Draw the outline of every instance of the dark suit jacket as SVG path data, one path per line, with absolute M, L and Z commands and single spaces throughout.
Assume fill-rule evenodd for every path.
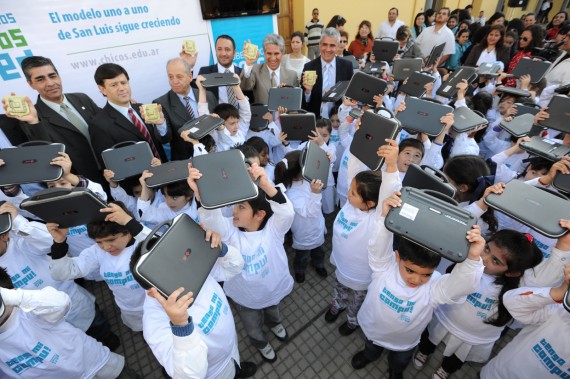
M 466 59 L 464 65 L 469 66 L 475 67 L 478 60 L 481 54 L 485 48 L 480 45 L 473 46 Z M 509 49 L 502 47 L 504 48 L 496 48 L 496 55 L 497 61 L 503 62 L 505 71 L 507 69 L 510 61 L 510 53 Z
M 249 78 L 245 78 L 243 70 L 240 75 L 241 81 L 241 89 L 244 91 L 253 91 L 253 95 L 256 103 L 263 104 L 268 104 L 269 95 L 269 91 L 272 86 L 269 71 L 265 62 L 260 64 L 255 64 L 252 68 Z M 285 68 L 284 65 L 280 65 L 279 73 L 280 77 L 279 78 L 280 84 L 282 83 L 294 87 L 299 87 L 299 82 L 298 77 L 296 72 Z
M 311 91 L 310 101 L 307 104 L 303 93 L 303 107 L 306 111 L 314 113 L 317 118 L 319 118 L 322 99 L 322 89 L 323 83 L 321 58 L 319 57 L 305 64 L 303 71 L 317 71 L 317 80 Z M 336 82 L 343 81 L 347 81 L 351 79 L 353 74 L 353 69 L 352 65 L 349 61 L 335 56 L 336 64 Z
M 186 109 L 185 105 L 181 102 L 179 96 L 171 90 L 166 93 L 152 102 L 161 104 L 165 119 L 171 135 L 170 145 L 171 149 L 171 160 L 183 160 L 193 156 L 193 145 L 181 139 L 178 130 L 181 127 L 188 121 L 190 121 L 190 116 Z M 207 92 L 207 100 L 209 110 L 211 113 L 217 102 L 211 92 Z M 198 101 L 199 95 L 199 90 L 192 88 L 195 97 Z
M 218 68 L 217 64 L 213 64 L 213 65 L 201 67 L 197 75 L 201 75 L 214 73 L 218 73 Z M 214 95 L 216 102 L 216 106 L 219 102 L 219 96 L 218 87 L 211 87 L 206 89 L 208 92 Z M 236 65 L 234 65 L 234 70 L 236 74 L 241 75 L 242 69 Z
M 13 146 L 16 146 L 29 140 L 22 128 L 19 121 L 16 119 L 8 117 L 5 115 L 0 115 L 0 130 L 2 131 Z
M 118 143 L 130 141 L 146 141 L 143 135 L 133 124 L 133 123 L 108 103 L 101 109 L 89 123 L 89 131 L 91 138 L 93 148 L 102 166 L 104 165 L 101 155 L 102 151 L 110 148 Z M 163 162 L 167 160 L 162 144 L 168 139 L 168 135 L 161 137 L 155 125 L 145 124 Z M 138 114 L 138 110 L 141 104 L 136 104 L 131 106 Z
M 81 132 L 62 116 L 57 112 L 51 109 L 39 96 L 35 105 L 40 120 L 40 124 L 32 125 L 21 123 L 25 133 L 30 140 L 45 140 L 65 144 L 66 148 L 66 152 L 70 157 L 74 169 L 77 173 L 97 182 L 102 184 L 106 183 L 97 165 L 97 161 L 92 151 L 89 147 L 89 142 Z M 101 110 L 87 95 L 80 93 L 70 93 L 65 95 L 68 100 L 88 124 L 94 115 Z

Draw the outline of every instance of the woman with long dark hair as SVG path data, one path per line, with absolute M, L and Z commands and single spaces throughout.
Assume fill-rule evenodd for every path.
M 371 24 L 368 20 L 363 20 L 359 25 L 357 33 L 354 40 L 349 44 L 348 51 L 358 59 L 364 56 L 364 54 L 369 53 L 372 49 L 374 38 L 371 32 L 372 29 Z
M 503 68 L 508 66 L 510 58 L 509 50 L 503 46 L 505 32 L 503 27 L 499 25 L 491 27 L 481 42 L 472 48 L 464 64 L 467 66 L 473 66 L 477 67 L 484 63 L 490 63 L 498 61 L 503 62 Z
M 558 12 L 548 24 L 547 23 L 546 30 L 546 40 L 551 40 L 555 39 L 556 35 L 557 35 L 560 28 L 564 23 L 568 21 L 568 16 L 567 12 Z
M 425 23 L 425 16 L 423 12 L 420 12 L 415 16 L 413 25 L 411 29 L 412 34 L 414 39 L 418 37 L 425 28 L 424 21 Z
M 521 35 L 519 41 L 519 50 L 513 57 L 508 65 L 507 74 L 511 73 L 522 58 L 531 57 L 533 48 L 543 46 L 543 41 L 544 35 L 542 27 L 536 24 L 526 27 Z M 516 87 L 516 78 L 507 78 L 504 82 L 504 86 Z

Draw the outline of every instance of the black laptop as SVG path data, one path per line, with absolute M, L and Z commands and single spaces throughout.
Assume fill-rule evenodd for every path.
M 422 58 L 402 58 L 394 60 L 392 73 L 395 81 L 402 81 L 411 76 L 412 73 L 421 71 L 423 62 Z
M 476 128 L 481 125 L 488 125 L 488 121 L 484 115 L 481 112 L 469 109 L 468 107 L 463 106 L 457 108 L 453 110 L 454 116 L 454 123 L 452 129 L 459 133 L 463 133 L 468 132 Z
M 504 69 L 503 64 L 502 64 L 498 62 L 485 62 L 481 64 L 480 63 L 478 71 L 478 75 L 484 77 L 489 77 L 493 78 L 498 76 L 500 70 Z
M 524 75 L 531 75 L 531 83 L 536 83 L 540 81 L 544 76 L 552 64 L 551 62 L 539 60 L 535 60 L 531 58 L 522 58 L 515 67 L 512 72 L 512 77 L 519 78 Z
M 312 131 L 316 130 L 316 119 L 314 113 L 300 112 L 288 112 L 280 116 L 280 122 L 282 131 L 287 135 L 287 140 L 292 141 L 304 141 L 308 139 L 308 136 L 313 136 Z
M 313 180 L 320 180 L 323 184 L 323 189 L 327 187 L 328 176 L 329 176 L 330 161 L 325 151 L 315 142 L 309 141 L 303 150 L 301 156 L 301 166 L 302 168 L 301 173 L 304 179 L 310 182 Z
M 94 193 L 85 188 L 75 188 L 71 189 L 59 188 L 50 188 L 36 193 L 31 197 L 22 201 L 19 207 L 33 214 L 44 221 L 59 224 L 60 228 L 65 228 L 82 225 L 98 221 L 103 221 L 107 215 L 106 213 L 101 213 L 100 210 L 109 206 Z
M 371 50 L 374 54 L 376 61 L 384 61 L 390 63 L 393 61 L 395 56 L 398 52 L 400 45 L 399 41 L 375 40 Z
M 432 190 L 443 194 L 451 198 L 455 197 L 455 187 L 449 183 L 444 173 L 439 170 L 427 165 L 418 165 L 413 163 L 409 166 L 402 182 L 402 187 L 412 187 L 412 188 Z
M 264 115 L 269 112 L 267 105 L 259 104 L 252 104 L 250 108 L 251 110 L 251 118 L 250 122 L 249 129 L 255 132 L 259 132 L 264 130 L 268 128 L 269 122 L 267 119 L 263 118 Z
M 189 216 L 183 213 L 177 216 L 172 220 L 157 226 L 141 245 L 141 256 L 135 267 L 136 274 L 149 285 L 156 288 L 159 293 L 166 298 L 179 288 L 183 287 L 185 292 L 181 295 L 192 292 L 195 300 L 220 254 L 221 250 L 219 247 L 211 248 L 211 243 L 205 240 L 205 231 Z M 166 225 L 170 227 L 160 236 L 157 231 Z M 151 239 L 155 241 L 153 245 L 149 247 Z
M 521 142 L 519 146 L 530 154 L 539 156 L 552 161 L 555 162 L 566 156 L 570 156 L 570 147 L 559 143 L 555 141 L 537 136 L 533 136 L 530 141 L 526 142 Z
M 153 176 L 146 179 L 146 185 L 150 188 L 161 187 L 168 184 L 186 180 L 189 174 L 188 167 L 188 163 L 192 163 L 192 159 L 188 159 L 186 160 L 182 160 L 170 161 L 154 167 L 149 168 L 149 172 L 153 174 Z
M 554 129 L 566 133 L 570 133 L 570 97 L 563 95 L 555 95 L 551 100 L 548 105 L 548 112 L 550 117 L 544 120 L 539 121 L 539 125 L 544 127 Z
M 65 145 L 60 143 L 53 143 L 42 141 L 32 141 L 16 147 L 5 148 L 0 150 L 0 159 L 4 160 L 4 165 L 0 167 L 0 186 L 5 186 L 29 183 L 54 181 L 60 179 L 64 173 L 60 166 L 50 164 L 51 160 L 59 156 L 59 152 L 65 152 Z
M 526 103 L 515 103 L 516 109 L 517 111 L 516 116 L 520 116 L 526 114 L 532 114 L 533 116 L 537 114 L 540 110 L 540 106 L 538 104 L 525 102 Z
M 207 209 L 213 209 L 222 207 L 253 199 L 258 196 L 258 187 L 253 181 L 247 168 L 248 166 L 241 151 L 235 149 L 193 157 L 192 165 L 202 173 L 202 177 L 197 182 L 200 194 L 202 206 Z
M 209 74 L 203 74 L 205 81 L 202 82 L 202 86 L 206 88 L 214 87 L 227 86 L 233 86 L 239 84 L 239 79 L 235 77 L 233 73 L 211 73 Z
M 115 145 L 109 149 L 102 151 L 101 155 L 106 168 L 113 171 L 115 174 L 113 181 L 120 181 L 133 176 L 139 175 L 145 170 L 151 168 L 151 162 L 154 157 L 149 145 L 146 141 L 127 141 Z
M 347 55 L 349 56 L 344 56 L 340 58 L 343 59 L 351 63 L 353 70 L 357 70 L 360 68 L 359 63 L 353 55 Z
M 436 61 L 442 54 L 445 47 L 446 43 L 442 43 L 442 44 L 434 46 L 431 52 L 426 61 L 425 67 L 429 67 L 433 65 Z
M 467 80 L 468 84 L 471 84 L 477 77 L 477 71 L 475 67 L 460 66 L 454 71 L 450 75 L 446 81 L 440 86 L 436 92 L 437 95 L 447 98 L 454 98 L 457 94 L 458 89 L 456 88 L 458 84 L 462 82 L 462 80 Z
M 414 132 L 423 133 L 429 136 L 436 136 L 440 134 L 445 126 L 440 122 L 440 118 L 448 113 L 452 113 L 453 109 L 451 106 L 440 104 L 434 102 L 413 97 L 409 97 L 406 101 L 406 109 L 395 116 L 401 123 L 403 128 Z
M 498 125 L 505 130 L 514 137 L 519 138 L 526 136 L 529 134 L 533 126 L 534 120 L 534 116 L 531 114 L 524 114 L 522 115 L 518 115 L 510 121 L 500 121 L 502 122 Z
M 560 225 L 560 220 L 568 218 L 570 211 L 570 201 L 565 197 L 525 183 L 518 180 L 512 180 L 506 186 L 502 194 L 490 194 L 483 200 L 486 204 L 502 212 L 523 224 L 550 238 L 558 238 L 564 235 L 568 230 Z
M 303 89 L 296 87 L 282 87 L 280 88 L 274 87 L 269 89 L 268 110 L 271 111 L 277 111 L 279 106 L 283 107 L 289 111 L 293 111 L 302 109 L 302 97 Z
M 11 230 L 12 226 L 12 221 L 10 213 L 3 213 L 5 214 L 0 214 L 0 235 L 1 235 Z M 4 204 L 6 202 L 4 201 L 0 201 L 0 205 Z
M 376 76 L 384 74 L 383 73 L 385 67 L 386 69 L 387 63 L 384 61 L 377 61 L 373 62 L 367 62 L 362 70 L 364 72 L 368 74 Z
M 430 250 L 454 262 L 462 262 L 467 258 L 470 246 L 469 242 L 466 238 L 467 233 L 477 222 L 477 218 L 465 209 L 459 206 L 452 199 L 437 193 L 404 186 L 401 190 L 401 206 L 390 210 L 385 219 L 385 226 L 390 231 Z
M 524 98 L 526 97 L 530 97 L 530 93 L 528 90 L 511 87 L 503 86 L 497 86 L 496 89 L 497 92 L 504 94 L 512 95 L 518 97 Z
M 187 122 L 181 127 L 177 130 L 179 134 L 186 130 L 190 130 L 189 137 L 198 140 L 209 134 L 218 127 L 223 124 L 224 124 L 224 120 L 221 118 L 208 115 L 203 115 Z
M 324 102 L 336 102 L 340 100 L 344 95 L 347 89 L 350 82 L 351 81 L 341 81 L 339 82 L 338 82 L 326 91 L 322 98 L 323 103 Z
M 416 97 L 420 97 L 424 95 L 426 91 L 425 86 L 426 84 L 435 82 L 435 78 L 433 76 L 418 72 L 413 72 L 404 84 L 400 86 L 399 91 L 400 91 L 410 96 Z
M 386 144 L 386 139 L 395 139 L 400 129 L 400 125 L 397 119 L 393 118 L 389 119 L 369 111 L 367 111 L 362 115 L 360 128 L 355 132 L 354 137 L 350 146 L 350 153 L 364 163 L 372 170 L 379 170 L 382 166 L 384 159 L 378 156 L 377 153 L 379 147 Z
M 376 106 L 373 98 L 377 95 L 385 95 L 387 88 L 387 82 L 381 79 L 363 72 L 356 72 L 352 77 L 346 91 L 345 96 L 353 100 L 355 100 L 374 107 Z
M 557 173 L 552 184 L 553 186 L 559 190 L 568 194 L 570 194 L 570 174 L 563 174 L 559 172 L 557 172 Z

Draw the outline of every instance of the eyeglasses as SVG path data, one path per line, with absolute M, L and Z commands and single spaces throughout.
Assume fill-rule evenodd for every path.
M 530 41 L 531 40 L 527 37 L 523 37 L 520 39 L 526 42 Z

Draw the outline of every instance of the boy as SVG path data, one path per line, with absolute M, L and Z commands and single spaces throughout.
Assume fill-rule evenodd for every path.
M 142 331 L 142 307 L 145 295 L 144 291 L 135 281 L 129 269 L 129 261 L 138 241 L 144 240 L 151 230 L 138 223 L 120 204 L 112 204 L 100 211 L 109 213 L 104 221 L 89 223 L 87 227 L 89 237 L 95 240 L 96 244 L 82 251 L 78 257 L 70 257 L 66 255 L 68 251 L 67 237 L 68 229 L 60 228 L 55 223 L 48 223 L 47 228 L 53 238 L 53 243 L 51 247 L 51 264 L 50 268 L 53 278 L 57 280 L 63 280 L 80 278 L 93 272 L 99 272 L 106 282 L 113 293 L 116 302 L 121 311 L 121 318 L 126 326 L 135 331 Z
M 116 378 L 138 378 L 140 377 L 125 366 L 124 357 L 111 352 L 104 346 L 64 320 L 71 305 L 69 296 L 49 286 L 39 290 L 29 290 L 15 289 L 7 272 L 0 266 L 0 346 L 0 359 L 3 363 L 0 367 L 0 376 L 12 378 L 56 378 L 60 379 L 93 378 L 109 379 Z
M 367 338 L 364 349 L 353 356 L 351 363 L 355 369 L 361 369 L 371 362 L 379 358 L 384 349 L 389 349 L 389 378 L 403 378 L 403 372 L 412 358 L 413 352 L 424 329 L 431 320 L 434 309 L 440 304 L 459 302 L 476 289 L 484 269 L 480 256 L 485 246 L 485 240 L 481 237 L 479 228 L 475 227 L 467 233 L 467 238 L 471 245 L 467 260 L 456 265 L 451 274 L 442 276 L 435 271 L 442 257 L 402 238 L 399 243 L 399 249 L 392 253 L 393 235 L 384 227 L 385 217 L 390 208 L 402 206 L 397 192 L 383 202 L 382 214 L 368 245 L 370 267 L 372 271 L 372 281 L 368 288 L 368 292 L 358 314 L 358 322 Z M 394 173 L 383 172 L 383 177 Z

